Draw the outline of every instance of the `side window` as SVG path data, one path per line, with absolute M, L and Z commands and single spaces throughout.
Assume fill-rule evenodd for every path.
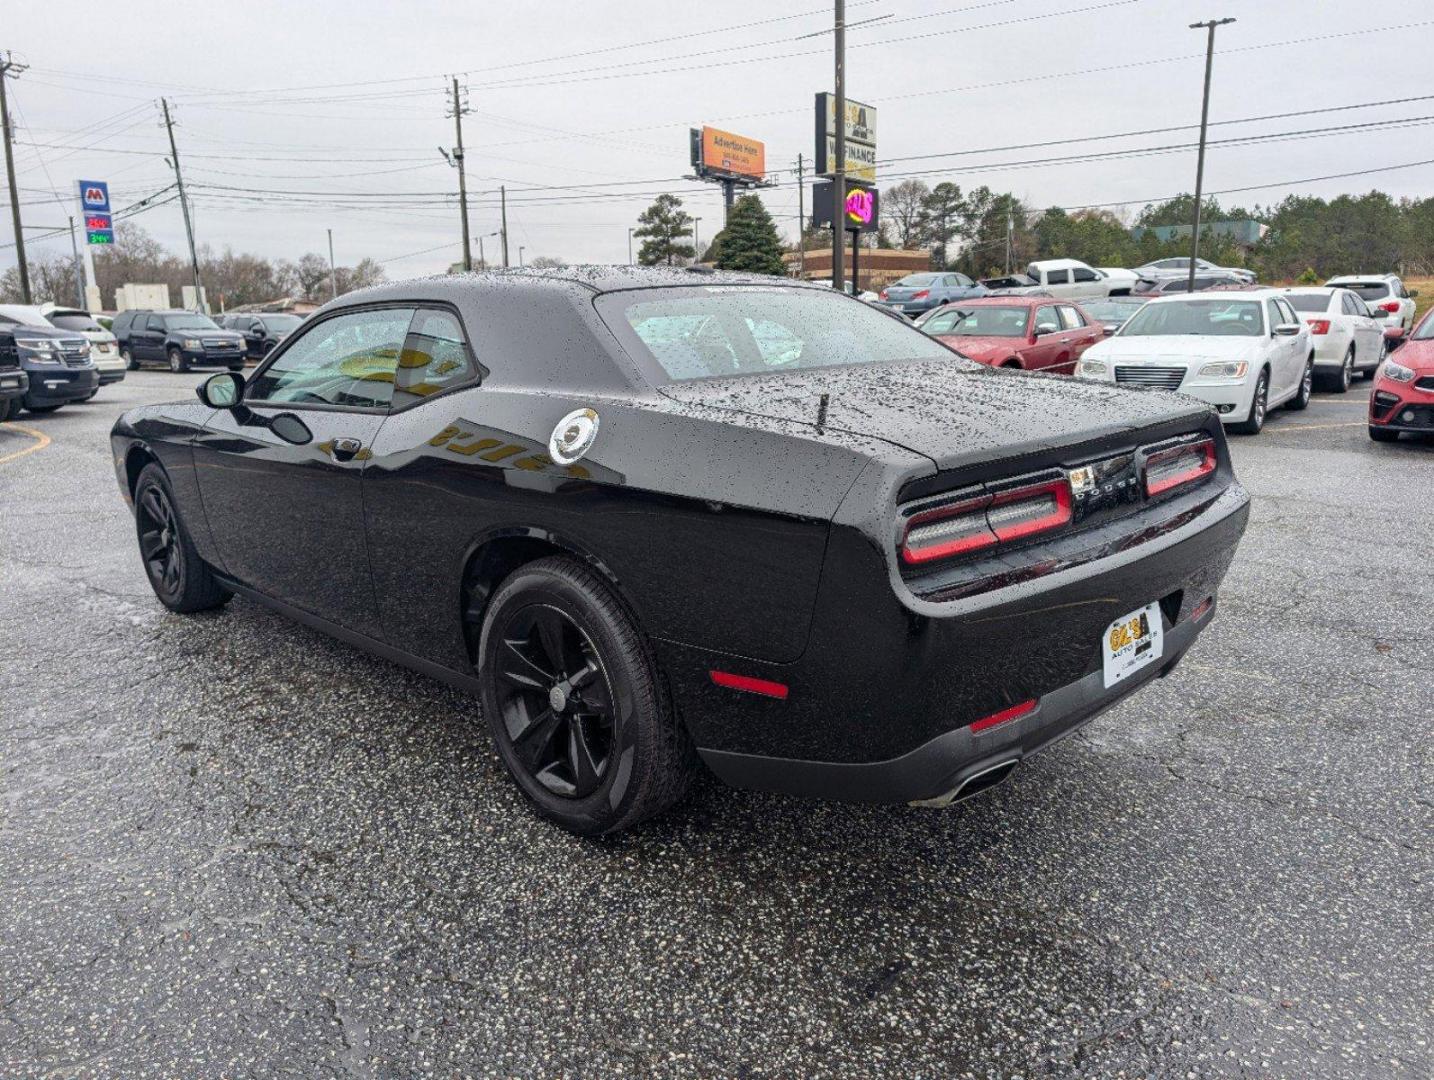
M 163 316 L 151 315 L 146 318 L 146 329 L 152 331 L 164 332 L 165 329 Z
M 393 408 L 401 408 L 422 401 L 431 396 L 471 380 L 474 370 L 462 328 L 455 317 L 449 312 L 435 309 L 419 309 L 403 345 L 394 382 Z
M 1058 308 L 1061 321 L 1065 329 L 1077 329 L 1086 325 L 1080 314 L 1074 307 L 1063 305 Z
M 309 403 L 357 407 L 386 407 L 392 399 L 400 357 L 415 310 L 410 307 L 358 311 L 329 318 L 309 328 L 254 379 L 244 397 L 255 402 Z
M 1073 268 L 1074 281 L 1079 282 L 1086 282 L 1098 280 L 1098 276 L 1094 271 L 1084 268 Z
M 1301 320 L 1288 301 L 1283 298 L 1278 298 L 1277 301 L 1278 306 L 1282 313 L 1282 321 L 1288 324 L 1301 325 Z
M 1042 306 L 1037 310 L 1035 324 L 1035 332 L 1037 336 L 1058 332 L 1060 328 L 1056 309 L 1051 306 Z
M 1065 284 L 1069 283 L 1069 269 L 1049 270 L 1047 276 L 1047 284 Z
M 1268 299 L 1266 303 L 1269 325 L 1268 329 L 1272 333 L 1275 326 L 1284 321 L 1278 306 L 1274 299 Z
M 1362 304 L 1352 293 L 1346 292 L 1342 294 L 1343 309 L 1345 313 L 1353 315 L 1363 315 Z

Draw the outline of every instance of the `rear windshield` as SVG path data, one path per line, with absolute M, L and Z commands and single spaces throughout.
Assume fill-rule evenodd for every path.
M 698 289 L 658 289 L 612 293 L 598 299 L 598 312 L 636 356 L 652 377 L 659 382 L 907 360 L 953 360 L 951 351 L 914 328 L 866 304 L 832 292 L 792 288 L 713 287 Z
M 303 322 L 299 316 L 284 314 L 277 315 L 265 315 L 261 317 L 264 325 L 267 329 L 284 332 L 291 332 Z
M 73 312 L 53 312 L 47 316 L 49 322 L 58 328 L 81 332 L 90 332 L 103 331 L 103 327 L 87 313 Z
M 1120 337 L 1197 335 L 1206 336 L 1238 336 L 1259 337 L 1263 335 L 1261 304 L 1256 301 L 1223 299 L 1192 299 L 1169 303 L 1150 303 L 1135 314 L 1118 332 Z
M 939 275 L 932 273 L 919 273 L 905 276 L 894 283 L 895 287 L 923 287 L 938 283 Z
M 983 306 L 960 309 L 948 309 L 934 315 L 922 324 L 921 329 L 931 335 L 966 336 L 986 336 L 1020 338 L 1026 337 L 1031 308 L 1024 306 Z
M 1305 312 L 1325 312 L 1329 309 L 1330 294 L 1288 294 L 1286 298 L 1290 304 L 1296 311 Z
M 1338 287 L 1349 289 L 1366 301 L 1382 299 L 1390 295 L 1391 288 L 1387 282 L 1357 282 L 1355 283 L 1341 283 Z

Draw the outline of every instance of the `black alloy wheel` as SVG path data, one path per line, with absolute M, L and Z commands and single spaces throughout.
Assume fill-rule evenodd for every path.
M 577 834 L 596 835 L 621 831 L 668 808 L 684 794 L 690 778 L 693 754 L 686 734 L 674 715 L 650 649 L 627 610 L 604 580 L 577 559 L 556 555 L 523 565 L 508 576 L 485 602 L 480 593 L 470 598 L 468 628 L 481 684 L 483 710 L 503 764 L 540 814 Z
M 217 581 L 194 547 L 184 527 L 166 477 L 159 465 L 151 463 L 141 471 L 134 492 L 136 530 L 144 569 L 156 596 L 170 611 L 189 613 L 222 606 L 232 594 Z
M 565 798 L 585 798 L 597 788 L 613 763 L 615 717 L 612 690 L 593 641 L 568 614 L 556 607 L 534 604 L 509 614 L 501 631 L 502 649 L 497 670 L 501 716 L 510 744 L 532 777 L 552 794 Z

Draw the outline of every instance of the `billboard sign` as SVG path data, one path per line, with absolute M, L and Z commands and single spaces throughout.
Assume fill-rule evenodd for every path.
M 845 171 L 848 178 L 868 183 L 876 183 L 876 146 L 877 112 L 875 108 L 848 98 L 845 102 Z M 825 92 L 816 94 L 816 174 L 828 176 L 834 174 L 836 122 L 835 96 Z
M 760 141 L 707 126 L 691 130 L 692 167 L 699 176 L 759 183 L 765 179 L 765 145 Z
M 848 231 L 861 232 L 873 232 L 879 229 L 879 191 L 874 187 L 852 185 L 846 190 L 842 218 L 842 227 Z M 816 226 L 830 225 L 832 221 L 833 183 L 821 182 L 813 186 L 813 221 Z
M 107 245 L 114 243 L 113 223 L 107 182 L 80 179 L 77 183 L 79 194 L 80 208 L 85 224 L 87 245 Z

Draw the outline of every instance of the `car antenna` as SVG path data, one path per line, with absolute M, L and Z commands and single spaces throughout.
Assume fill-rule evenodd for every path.
M 816 430 L 818 434 L 822 434 L 826 423 L 829 400 L 829 394 L 826 392 L 822 392 L 819 398 L 818 414 L 816 422 Z

